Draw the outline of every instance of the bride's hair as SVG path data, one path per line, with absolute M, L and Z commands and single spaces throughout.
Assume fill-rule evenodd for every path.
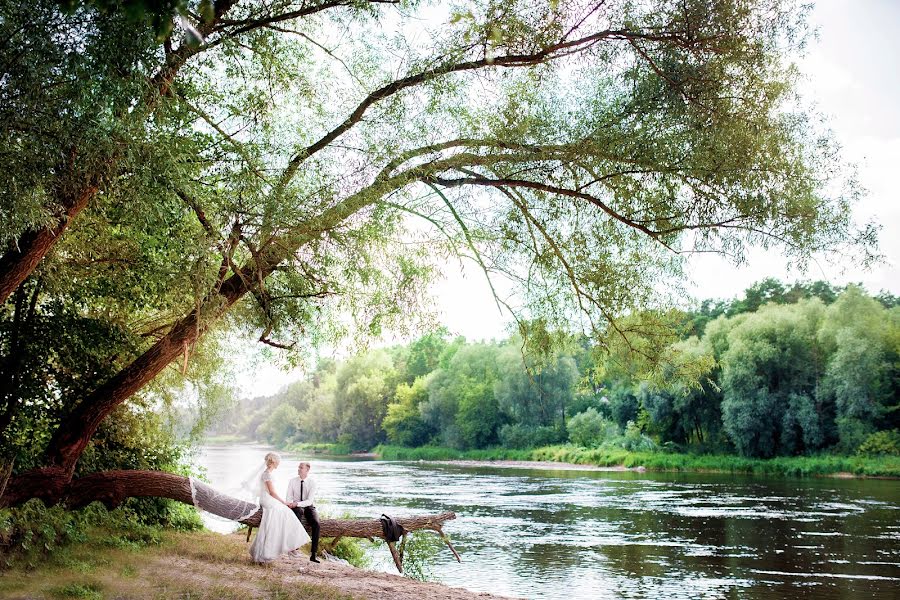
M 274 452 L 270 452 L 265 455 L 264 461 L 267 467 L 271 467 L 276 465 L 280 463 L 281 459 L 280 455 Z

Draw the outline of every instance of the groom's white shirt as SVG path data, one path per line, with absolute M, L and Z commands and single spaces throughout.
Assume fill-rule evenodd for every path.
M 317 485 L 314 478 L 308 476 L 303 480 L 299 476 L 291 479 L 289 483 L 286 500 L 288 503 L 297 502 L 297 507 L 305 507 L 314 505 L 315 496 L 317 489 Z M 303 500 L 300 496 L 301 487 L 301 481 L 303 481 Z

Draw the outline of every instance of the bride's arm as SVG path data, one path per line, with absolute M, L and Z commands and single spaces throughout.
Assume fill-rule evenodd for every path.
M 268 491 L 271 496 L 280 502 L 286 505 L 287 504 L 277 493 L 271 480 L 266 480 L 265 484 Z

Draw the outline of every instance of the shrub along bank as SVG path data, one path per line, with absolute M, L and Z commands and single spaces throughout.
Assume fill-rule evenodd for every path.
M 587 449 L 569 445 L 549 446 L 528 450 L 514 450 L 499 448 L 464 451 L 443 447 L 429 447 L 409 448 L 381 444 L 372 451 L 384 460 L 462 460 L 493 461 L 497 460 L 558 462 L 606 467 L 622 466 L 628 468 L 642 467 L 652 471 L 716 472 L 792 476 L 826 476 L 844 474 L 873 477 L 900 477 L 900 457 L 894 456 L 871 457 L 830 455 L 760 459 L 745 458 L 732 455 L 695 455 L 679 453 L 649 452 L 634 452 L 622 449 Z

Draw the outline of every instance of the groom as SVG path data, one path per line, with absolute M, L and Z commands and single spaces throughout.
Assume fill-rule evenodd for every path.
M 310 561 L 318 563 L 317 553 L 320 531 L 319 519 L 314 503 L 314 497 L 317 489 L 317 485 L 314 479 L 308 477 L 311 466 L 309 462 L 300 462 L 298 466 L 298 476 L 290 480 L 286 500 L 288 505 L 302 524 L 304 517 L 311 530 L 311 546 Z

